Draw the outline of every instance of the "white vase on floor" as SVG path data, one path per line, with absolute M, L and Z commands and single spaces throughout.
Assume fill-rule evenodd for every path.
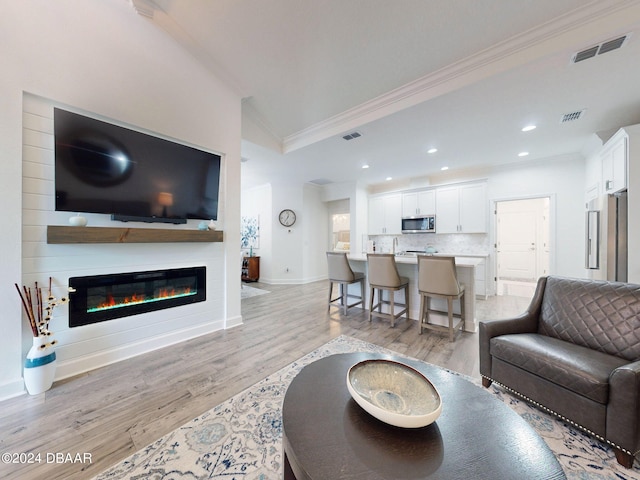
M 42 393 L 48 390 L 51 386 L 55 377 L 56 365 L 56 355 L 51 342 L 52 338 L 49 336 L 38 336 L 33 338 L 33 344 L 28 353 L 25 362 L 23 374 L 24 378 L 25 386 L 29 394 L 34 395 Z

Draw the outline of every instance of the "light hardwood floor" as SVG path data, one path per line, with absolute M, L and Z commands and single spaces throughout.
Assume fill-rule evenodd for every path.
M 335 307 L 328 314 L 326 303 L 328 282 L 322 281 L 304 285 L 273 285 L 251 284 L 272 293 L 242 300 L 243 325 L 224 331 L 220 331 L 102 368 L 54 384 L 51 390 L 38 396 L 24 396 L 0 402 L 0 453 L 41 453 L 41 463 L 16 465 L 0 463 L 0 479 L 87 479 L 211 408 L 339 335 L 352 336 L 478 378 L 478 334 L 462 332 L 452 344 L 444 335 L 426 332 L 419 336 L 417 321 L 400 320 L 394 329 L 385 321 L 374 318 L 370 324 L 364 311 L 358 308 L 350 309 L 348 316 L 342 316 Z M 524 311 L 529 302 L 521 298 L 492 297 L 478 303 L 477 318 L 503 318 Z M 90 454 L 92 462 L 86 464 L 46 463 L 46 453 Z

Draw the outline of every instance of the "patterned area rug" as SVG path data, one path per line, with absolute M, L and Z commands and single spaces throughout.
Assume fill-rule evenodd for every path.
M 241 300 L 248 298 L 249 298 L 270 293 L 269 291 L 253 287 L 251 287 L 247 285 L 243 285 L 241 289 Z
M 163 437 L 97 476 L 95 480 L 116 479 L 186 480 L 205 479 L 250 480 L 278 480 L 282 478 L 283 459 L 282 452 L 281 408 L 288 385 L 304 366 L 316 360 L 332 354 L 366 351 L 403 356 L 382 347 L 345 336 L 340 336 L 181 427 Z M 609 479 L 623 480 L 640 479 L 640 469 L 637 465 L 631 470 L 624 469 L 618 464 L 610 447 L 514 397 L 498 387 L 492 386 L 490 390 L 496 397 L 508 405 L 529 423 L 546 442 L 555 454 L 570 480 L 592 480 Z

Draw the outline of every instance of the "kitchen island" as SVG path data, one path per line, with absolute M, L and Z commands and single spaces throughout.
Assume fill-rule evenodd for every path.
M 468 332 L 477 332 L 475 284 L 475 268 L 485 260 L 480 257 L 456 257 L 456 269 L 458 282 L 465 286 L 465 317 L 464 330 Z M 395 256 L 399 275 L 409 278 L 409 319 L 419 319 L 420 297 L 418 291 L 418 279 L 417 256 L 412 254 Z M 367 255 L 348 255 L 349 262 L 354 272 L 361 272 L 367 275 Z M 446 311 L 446 301 L 434 298 L 431 303 L 432 307 L 436 309 Z M 447 315 L 437 315 L 431 314 L 431 321 L 438 324 L 447 325 Z M 366 308 L 368 308 L 369 285 L 367 280 L 365 296 Z M 459 313 L 458 302 L 454 302 L 454 312 Z M 400 292 L 396 294 L 401 302 L 403 293 Z M 360 288 L 358 285 L 351 285 L 350 289 Z

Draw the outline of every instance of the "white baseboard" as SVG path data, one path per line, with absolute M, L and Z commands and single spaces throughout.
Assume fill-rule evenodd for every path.
M 238 316 L 226 319 L 225 329 L 232 328 L 243 324 L 242 317 L 243 316 L 239 315 Z
M 27 393 L 24 386 L 24 382 L 22 378 L 18 380 L 14 381 L 0 385 L 0 401 L 7 400 Z
M 148 338 L 141 341 L 94 353 L 90 355 L 86 355 L 66 361 L 57 364 L 55 381 L 64 379 L 133 357 L 220 330 L 225 328 L 224 321 L 216 321 Z M 236 317 L 232 326 L 237 324 L 239 318 L 241 324 L 241 317 Z M 228 319 L 226 327 L 230 326 Z
M 328 280 L 328 276 L 326 274 L 322 275 L 304 279 L 302 283 L 305 284 L 312 283 L 323 280 Z
M 289 279 L 279 278 L 275 279 L 269 278 L 261 278 L 260 283 L 275 285 L 295 285 L 306 284 L 328 279 L 327 275 L 317 276 L 318 277 L 307 278 L 299 279 L 301 278 L 292 279 L 294 278 Z

